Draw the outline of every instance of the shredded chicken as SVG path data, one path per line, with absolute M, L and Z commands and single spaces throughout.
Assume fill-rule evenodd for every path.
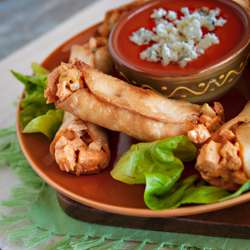
M 74 66 L 74 64 L 71 68 L 69 64 L 63 64 L 59 67 L 61 67 L 61 72 L 62 72 L 58 80 L 58 84 L 57 85 L 58 89 L 56 93 L 56 94 L 61 102 L 67 99 L 72 93 L 73 92 L 83 87 L 82 77 L 81 79 L 80 74 L 80 73 Z
M 66 129 L 70 131 L 73 131 L 78 137 L 82 137 L 85 133 L 86 132 L 83 132 L 87 130 L 87 127 L 85 123 L 80 119 L 76 119 L 74 120 L 68 124 L 67 123 Z
M 220 155 L 219 153 L 222 146 L 221 143 L 217 143 L 211 140 L 211 141 L 203 146 L 203 150 L 201 151 L 199 156 L 197 160 L 197 164 L 201 170 L 211 172 L 216 172 L 216 171 L 218 168 L 219 167 Z
M 220 130 L 220 138 L 219 142 L 215 142 L 211 140 L 202 147 L 198 156 L 197 161 L 197 167 L 200 172 L 202 177 L 211 184 L 229 191 L 236 191 L 239 187 L 241 185 L 247 181 L 246 173 L 243 171 L 242 160 L 239 153 L 240 148 L 235 136 L 235 135 L 232 131 L 227 129 Z
M 193 129 L 187 132 L 187 136 L 190 140 L 191 141 L 196 144 L 204 144 L 211 136 L 221 125 L 223 123 L 224 117 L 224 111 L 223 107 L 220 103 L 216 102 L 215 101 L 213 109 L 211 106 L 207 105 L 207 109 L 208 107 L 210 112 L 211 109 L 214 114 L 213 118 L 207 114 L 202 113 L 199 119 Z
M 235 140 L 236 136 L 235 135 L 231 130 L 225 129 L 221 131 L 220 134 L 222 142 L 232 141 Z
M 64 137 L 61 137 L 56 144 L 55 149 L 55 157 L 56 161 L 60 167 L 61 170 L 64 171 L 68 172 L 70 171 L 74 171 L 74 167 L 76 163 L 76 154 L 74 149 L 70 142 L 71 141 Z
M 102 148 L 101 143 L 97 141 L 93 141 L 87 132 L 87 127 L 84 121 L 79 119 L 75 119 L 69 123 L 66 127 L 66 131 L 55 144 L 55 159 L 59 166 L 62 171 L 71 172 L 77 175 L 84 174 L 89 174 L 98 173 L 108 165 L 108 157 L 106 153 Z
M 217 127 L 218 128 L 219 127 L 221 122 L 221 118 L 218 116 L 217 116 L 214 118 L 212 118 L 207 115 L 205 115 L 203 114 L 200 118 L 200 123 L 204 125 L 210 133 L 215 131 Z
M 220 149 L 220 154 L 222 158 L 222 161 L 219 163 L 223 166 L 233 170 L 238 170 L 241 168 L 242 162 L 242 161 L 238 154 L 239 154 L 239 146 L 237 142 L 233 145 L 231 142 L 227 141 L 223 146 L 221 150 Z
M 67 82 L 59 82 L 58 87 L 58 91 L 57 89 L 56 95 L 59 97 L 60 101 L 64 101 L 65 100 L 70 96 L 72 92 L 71 90 L 67 88 L 66 83 Z
M 194 128 L 194 129 L 187 132 L 187 135 L 190 140 L 195 143 L 200 144 L 201 144 L 208 140 L 207 139 L 211 137 L 211 136 L 207 128 L 202 124 L 197 124 Z
M 56 102 L 59 98 L 60 102 L 65 100 L 75 91 L 79 89 L 84 87 L 84 84 L 83 79 L 81 76 L 81 72 L 77 69 L 79 66 L 76 59 L 72 59 L 72 62 L 69 64 L 62 63 L 58 68 L 58 69 L 51 73 L 48 77 L 48 83 L 47 88 L 44 92 L 44 96 L 49 99 L 47 99 L 47 103 Z

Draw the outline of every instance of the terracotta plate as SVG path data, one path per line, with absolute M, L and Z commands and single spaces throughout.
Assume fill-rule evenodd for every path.
M 112 156 L 110 166 L 98 175 L 81 176 L 77 177 L 71 174 L 60 171 L 56 163 L 52 158 L 49 152 L 49 142 L 46 137 L 41 134 L 21 134 L 19 125 L 17 123 L 17 131 L 20 144 L 25 155 L 32 167 L 42 179 L 58 191 L 70 198 L 83 204 L 109 212 L 134 216 L 160 217 L 189 215 L 213 211 L 243 203 L 250 200 L 250 192 L 244 194 L 236 198 L 208 205 L 191 205 L 169 210 L 159 211 L 153 211 L 147 208 L 143 200 L 144 185 L 130 185 L 114 180 L 110 175 L 111 170 L 121 155 L 129 149 L 132 143 L 137 143 L 134 139 L 118 132 L 109 131 L 110 145 Z M 250 86 L 246 84 L 246 80 L 250 78 L 250 68 L 248 67 L 241 78 L 237 85 L 220 100 L 224 107 L 226 112 L 226 120 L 230 119 L 240 112 L 249 98 Z M 62 45 L 46 58 L 42 65 L 50 71 L 60 64 L 61 61 L 68 62 L 70 49 L 73 44 L 81 44 L 87 41 L 89 37 L 97 33 L 97 24 L 74 37 Z M 187 164 L 183 176 L 189 175 L 194 173 L 194 162 Z M 20 110 L 20 105 L 17 111 L 17 117 Z

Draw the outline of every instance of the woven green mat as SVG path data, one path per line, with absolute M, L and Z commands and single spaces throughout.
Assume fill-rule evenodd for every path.
M 202 236 L 135 229 L 106 226 L 88 223 L 76 220 L 65 214 L 58 203 L 55 190 L 45 183 L 32 169 L 22 153 L 18 141 L 14 126 L 12 127 L 0 130 L 0 137 L 2 141 L 0 148 L 0 159 L 1 167 L 8 167 L 18 176 L 24 185 L 12 188 L 9 199 L 0 201 L 0 206 L 5 207 L 14 208 L 18 211 L 22 211 L 21 208 L 25 207 L 27 212 L 18 212 L 13 216 L 9 216 L 1 214 L 0 226 L 8 226 L 14 225 L 13 228 L 6 231 L 7 241 L 21 241 L 24 247 L 29 248 L 34 248 L 44 246 L 44 250 L 60 249 L 58 250 L 107 249 L 119 250 L 124 249 L 136 250 L 149 249 L 150 242 L 155 244 L 150 249 L 161 249 L 165 246 L 180 250 L 191 249 L 214 250 L 245 250 L 250 249 L 250 240 Z M 62 235 L 61 239 L 55 243 L 51 243 L 54 235 Z M 133 241 L 137 242 L 136 246 L 128 246 L 127 241 Z M 17 226 L 20 221 L 25 221 L 25 225 Z

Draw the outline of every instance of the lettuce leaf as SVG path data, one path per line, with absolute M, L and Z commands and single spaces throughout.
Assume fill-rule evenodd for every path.
M 184 168 L 183 162 L 191 161 L 195 159 L 196 155 L 196 149 L 192 143 L 184 136 L 180 136 L 150 143 L 141 143 L 131 146 L 130 150 L 125 153 L 120 159 L 114 168 L 111 172 L 113 178 L 128 184 L 145 184 L 144 198 L 145 204 L 151 209 L 156 210 L 162 210 L 176 208 L 184 204 L 208 204 L 233 198 L 249 190 L 250 190 L 250 180 L 243 185 L 242 185 L 240 189 L 234 193 L 230 193 L 220 188 L 212 186 L 203 180 L 199 180 L 199 175 L 191 175 L 180 181 L 178 181 Z
M 144 197 L 145 201 L 149 208 L 156 210 L 162 210 L 167 209 L 176 208 L 183 204 L 205 204 L 212 203 L 216 202 L 229 195 L 229 193 L 223 189 L 212 186 L 206 186 L 209 185 L 205 182 L 201 181 L 201 183 L 196 184 L 195 181 L 200 177 L 197 175 L 192 175 L 178 182 L 176 182 L 174 186 L 167 192 L 161 196 L 156 195 L 152 190 L 152 187 L 155 186 L 155 183 L 150 183 L 152 184 L 146 186 Z
M 60 126 L 62 121 L 63 111 L 55 110 L 55 108 L 54 103 L 46 104 L 47 99 L 44 96 L 44 91 L 48 82 L 47 81 L 47 77 L 50 72 L 36 63 L 32 63 L 31 67 L 33 71 L 33 75 L 23 75 L 12 70 L 12 74 L 20 81 L 25 85 L 24 93 L 24 97 L 21 101 L 21 107 L 22 109 L 19 114 L 19 123 L 21 127 L 21 131 L 24 133 L 28 133 L 41 132 L 47 136 L 51 140 Z M 52 113 L 51 110 L 54 110 Z
M 40 132 L 47 136 L 49 140 L 52 140 L 53 139 L 61 124 L 61 122 L 63 118 L 63 113 L 65 113 L 61 110 L 53 109 L 55 110 L 49 110 L 46 114 L 42 115 L 39 116 L 31 120 L 23 130 L 22 132 L 25 133 L 33 133 Z
M 196 175 L 192 175 L 179 182 L 178 181 L 169 192 L 160 197 L 153 196 L 151 203 L 151 208 L 157 210 L 161 210 L 161 208 L 165 209 L 174 208 L 178 207 L 183 204 L 208 204 L 226 200 L 237 197 L 245 192 L 250 190 L 250 179 L 245 184 L 240 187 L 240 189 L 233 193 L 230 193 L 221 188 L 212 186 L 202 179 L 197 185 L 195 182 L 199 177 Z
M 134 184 L 145 183 L 146 185 L 144 196 L 145 203 L 152 209 L 159 210 L 165 208 L 160 205 L 156 207 L 154 197 L 161 197 L 167 193 L 174 185 L 180 177 L 184 167 L 182 162 L 191 161 L 195 159 L 197 151 L 196 147 L 191 143 L 189 139 L 184 136 L 176 136 L 178 137 L 169 138 L 153 142 L 139 143 L 131 146 L 130 150 L 125 153 L 119 160 L 115 167 L 111 172 L 111 176 L 115 179 L 130 184 Z

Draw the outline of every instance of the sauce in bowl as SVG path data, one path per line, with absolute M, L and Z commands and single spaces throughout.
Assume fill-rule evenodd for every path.
M 184 0 L 173 0 L 163 1 L 157 0 L 145 4 L 133 11 L 128 13 L 120 22 L 120 31 L 112 32 L 110 42 L 117 41 L 115 47 L 113 47 L 114 52 L 119 56 L 122 61 L 122 64 L 139 72 L 146 72 L 146 74 L 154 75 L 175 76 L 184 76 L 197 74 L 221 62 L 226 59 L 230 53 L 234 54 L 239 48 L 244 37 L 247 23 L 241 13 L 237 8 L 237 6 L 231 7 L 231 2 L 218 0 L 219 1 L 199 0 L 186 1 Z M 152 62 L 140 59 L 140 53 L 146 49 L 149 45 L 144 45 L 138 46 L 129 39 L 132 33 L 143 27 L 146 29 L 151 30 L 155 25 L 155 21 L 149 16 L 153 13 L 154 9 L 164 8 L 166 11 L 171 10 L 176 11 L 179 19 L 183 14 L 179 11 L 184 7 L 189 7 L 190 12 L 203 7 L 207 7 L 210 9 L 214 9 L 219 8 L 221 12 L 219 16 L 228 21 L 221 27 L 215 27 L 214 34 L 219 38 L 219 44 L 214 44 L 205 50 L 205 53 L 201 55 L 196 59 L 189 61 L 185 67 L 180 67 L 178 63 L 171 63 L 166 66 L 162 65 L 161 62 Z M 204 35 L 209 30 L 203 29 Z

